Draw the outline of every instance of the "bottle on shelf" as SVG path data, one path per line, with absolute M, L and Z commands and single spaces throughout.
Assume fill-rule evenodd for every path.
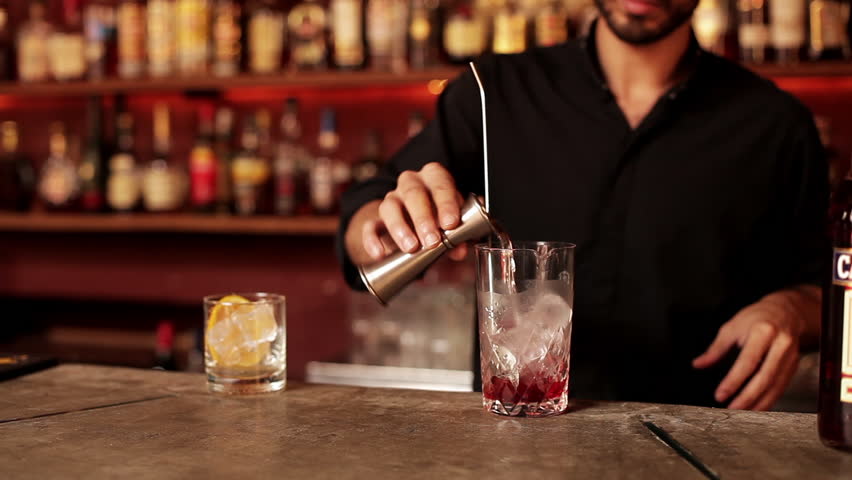
M 145 63 L 145 5 L 139 0 L 121 0 L 118 5 L 117 16 L 118 71 L 119 76 L 123 78 L 137 78 L 142 75 Z
M 14 45 L 14 37 L 10 17 L 10 13 L 8 0 L 2 0 L 0 3 L 0 81 L 7 81 L 11 80 L 13 71 L 12 64 Z
M 38 186 L 38 193 L 46 208 L 50 210 L 70 210 L 74 208 L 79 195 L 79 179 L 77 169 L 69 152 L 69 141 L 65 131 L 65 126 L 60 122 L 54 122 L 50 128 L 50 154 L 41 171 Z
M 569 21 L 567 11 L 562 0 L 549 0 L 546 3 L 535 16 L 535 37 L 537 46 L 546 47 L 563 43 L 567 41 L 569 37 L 568 25 Z
M 254 5 L 251 11 L 248 26 L 248 58 L 249 69 L 252 73 L 263 74 L 271 74 L 281 70 L 284 49 L 286 42 L 286 26 L 284 13 L 273 0 L 258 0 Z
M 242 141 L 242 149 L 234 158 L 231 165 L 231 174 L 233 185 L 234 210 L 237 215 L 254 215 L 263 213 L 271 177 L 271 169 L 268 161 L 261 154 L 261 135 L 256 116 L 247 117 L 243 128 Z
M 833 250 L 829 267 L 831 271 L 831 283 L 827 285 L 822 298 L 823 305 L 820 350 L 818 413 L 818 430 L 821 441 L 828 446 L 852 452 L 852 300 L 852 221 L 852 172 L 849 172 L 833 196 L 829 210 L 830 232 Z
M 693 28 L 697 39 L 703 48 L 720 56 L 726 56 L 727 39 L 730 30 L 731 24 L 729 12 L 729 3 L 725 0 L 700 0 L 693 16 Z
M 151 77 L 164 77 L 172 75 L 175 70 L 175 51 L 176 43 L 175 20 L 176 11 L 175 0 L 149 0 L 147 7 L 147 32 L 148 72 Z
M 48 52 L 51 75 L 56 80 L 61 82 L 80 79 L 84 77 L 86 72 L 85 49 L 80 0 L 67 0 L 63 2 L 62 19 L 48 39 Z
M 336 112 L 332 109 L 328 108 L 322 111 L 320 130 L 318 141 L 319 147 L 319 153 L 313 163 L 309 179 L 311 204 L 314 213 L 321 215 L 328 215 L 335 212 L 337 200 L 336 196 L 340 181 L 345 181 L 345 164 L 337 157 L 339 144 L 339 136 L 337 132 Z
M 362 182 L 370 179 L 377 175 L 383 163 L 381 135 L 378 130 L 372 129 L 366 135 L 360 159 L 352 168 L 352 180 L 355 182 Z
M 137 157 L 135 152 L 134 121 L 131 113 L 120 108 L 117 115 L 116 136 L 116 149 L 109 161 L 109 176 L 107 182 L 107 202 L 111 210 L 122 213 L 131 212 L 138 208 L 141 195 L 141 181 L 137 163 Z
M 314 70 L 326 68 L 328 50 L 327 31 L 328 21 L 326 10 L 315 0 L 307 0 L 293 7 L 288 16 L 288 27 L 290 35 L 291 59 L 291 67 L 297 70 Z
M 804 0 L 768 0 L 770 19 L 770 42 L 773 48 L 776 62 L 782 64 L 793 64 L 799 62 L 803 55 L 803 51 L 807 38 L 806 32 L 807 26 L 806 18 L 807 10 Z
M 174 371 L 178 370 L 174 352 L 174 347 L 175 331 L 173 323 L 168 321 L 163 321 L 158 324 L 156 332 L 155 361 L 155 365 L 153 368 L 157 370 Z
M 288 98 L 285 103 L 284 112 L 281 119 L 281 140 L 276 151 L 275 164 L 275 214 L 288 216 L 296 214 L 300 209 L 302 203 L 306 201 L 307 175 L 310 160 L 308 151 L 301 142 L 302 129 L 299 117 L 299 101 L 294 98 Z
M 216 180 L 216 213 L 231 213 L 232 193 L 231 168 L 234 118 L 233 110 L 228 107 L 221 107 L 216 110 L 215 121 L 215 137 L 214 154 L 217 161 Z
M 371 68 L 380 71 L 403 72 L 407 67 L 407 38 L 408 4 L 407 0 L 368 0 L 366 16 L 366 32 Z
M 186 174 L 171 162 L 171 148 L 170 113 L 167 105 L 159 102 L 154 108 L 154 155 L 143 176 L 142 184 L 143 202 L 146 210 L 150 212 L 174 212 L 180 210 L 183 205 L 186 193 L 187 183 Z
M 190 186 L 190 200 L 193 210 L 206 213 L 212 213 L 216 210 L 217 198 L 217 174 L 218 162 L 216 158 L 213 144 L 214 126 L 214 108 L 212 104 L 204 103 L 198 109 L 198 134 L 195 144 L 190 153 L 189 164 Z
M 811 60 L 838 60 L 850 58 L 849 34 L 848 33 L 850 1 L 846 0 L 810 0 L 808 8 L 810 26 L 809 31 L 809 56 Z
M 29 3 L 29 18 L 19 27 L 17 35 L 17 68 L 20 81 L 25 82 L 40 82 L 48 80 L 50 71 L 48 48 L 48 40 L 52 34 L 53 29 L 46 19 L 46 8 L 43 0 L 35 0 Z
M 525 51 L 527 47 L 527 18 L 518 6 L 515 0 L 504 0 L 502 4 L 495 14 L 493 24 L 493 36 L 492 49 L 495 54 L 510 54 L 519 53 Z
M 108 46 L 111 42 L 115 27 L 115 11 L 113 5 L 103 2 L 90 2 L 85 6 L 84 18 L 85 59 L 87 76 L 95 81 L 104 78 L 108 73 Z
M 79 166 L 78 173 L 80 180 L 80 193 L 81 207 L 83 211 L 95 213 L 103 211 L 105 204 L 104 196 L 106 176 L 103 154 L 102 108 L 100 97 L 90 97 L 88 104 L 88 111 L 87 116 L 88 124 L 82 158 Z
M 740 58 L 743 62 L 758 64 L 763 63 L 766 59 L 766 52 L 769 39 L 769 32 L 767 22 L 767 10 L 765 0 L 738 0 L 737 5 L 739 23 L 738 28 L 738 41 L 740 49 Z
M 19 134 L 17 124 L 12 121 L 7 121 L 0 124 L 0 170 L 0 209 L 24 212 L 30 210 L 35 190 L 35 174 L 31 163 L 28 158 L 19 152 Z
M 435 66 L 438 62 L 439 51 L 438 46 L 439 41 L 438 22 L 438 8 L 441 3 L 437 0 L 412 0 L 411 4 L 410 17 L 408 32 L 409 54 L 410 67 L 415 70 L 424 70 Z
M 235 0 L 216 0 L 213 11 L 212 29 L 213 43 L 213 75 L 224 77 L 236 75 L 240 69 L 242 50 L 242 11 L 241 4 Z
M 469 1 L 461 0 L 454 5 L 446 21 L 443 33 L 444 48 L 450 61 L 459 64 L 465 63 L 482 54 L 486 46 L 486 31 L 484 19 L 472 7 Z
M 176 34 L 176 60 L 178 73 L 182 75 L 203 75 L 207 73 L 210 56 L 210 19 L 211 10 L 209 0 L 176 0 L 175 30 Z
M 365 47 L 363 27 L 363 7 L 362 0 L 331 0 L 330 7 L 331 35 L 334 66 L 341 69 L 357 69 L 363 66 L 365 59 Z

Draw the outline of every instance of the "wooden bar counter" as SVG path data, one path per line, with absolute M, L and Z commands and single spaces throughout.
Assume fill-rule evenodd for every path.
M 852 479 L 852 456 L 824 447 L 818 441 L 815 415 L 734 411 L 668 405 L 574 402 L 570 414 L 542 419 L 501 417 L 482 411 L 480 394 L 361 388 L 291 383 L 285 392 L 261 396 L 229 397 L 207 393 L 203 375 L 81 365 L 66 365 L 0 383 L 0 479 L 89 478 L 207 478 L 329 478 L 340 479 L 381 478 L 484 478 L 699 479 L 707 477 L 646 428 L 644 422 L 653 422 L 687 449 L 719 478 Z

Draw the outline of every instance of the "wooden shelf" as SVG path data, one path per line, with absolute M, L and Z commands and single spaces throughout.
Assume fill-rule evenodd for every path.
M 134 214 L 130 215 L 60 214 L 33 213 L 28 214 L 0 213 L 0 231 L 9 232 L 105 233 L 191 233 L 237 235 L 241 234 L 262 235 L 283 235 L 328 236 L 336 234 L 339 218 L 331 216 L 307 216 L 285 217 L 268 216 L 246 217 L 188 214 Z
M 21 96 L 74 96 L 97 95 L 116 93 L 146 93 L 188 91 L 208 91 L 259 88 L 353 88 L 398 86 L 426 84 L 432 80 L 442 80 L 454 78 L 460 70 L 453 67 L 442 68 L 398 74 L 369 71 L 294 72 L 277 75 L 254 75 L 246 74 L 230 77 L 185 77 L 125 79 L 108 79 L 97 81 L 26 83 L 10 82 L 0 83 L 0 95 Z
M 793 66 L 787 66 L 772 64 L 746 64 L 744 65 L 762 76 L 773 78 L 783 78 L 798 77 L 802 78 L 839 77 L 852 77 L 852 62 L 838 61 L 814 62 L 803 62 Z

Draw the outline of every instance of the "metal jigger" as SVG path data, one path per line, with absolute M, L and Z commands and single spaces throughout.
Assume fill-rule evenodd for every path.
M 461 221 L 457 228 L 441 232 L 441 243 L 433 247 L 413 253 L 398 251 L 373 264 L 358 267 L 361 279 L 369 291 L 384 306 L 405 287 L 448 251 L 466 242 L 480 239 L 492 233 L 499 234 L 483 205 L 475 195 L 469 195 L 461 209 Z

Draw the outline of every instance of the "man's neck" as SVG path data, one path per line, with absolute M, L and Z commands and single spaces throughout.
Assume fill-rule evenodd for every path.
M 599 21 L 595 32 L 598 58 L 609 88 L 620 101 L 628 102 L 645 99 L 650 95 L 658 97 L 678 81 L 678 65 L 689 47 L 691 39 L 691 30 L 689 21 L 666 37 L 652 44 L 642 45 L 634 45 L 619 39 L 604 21 Z

